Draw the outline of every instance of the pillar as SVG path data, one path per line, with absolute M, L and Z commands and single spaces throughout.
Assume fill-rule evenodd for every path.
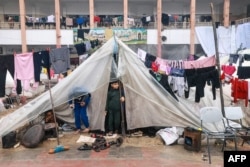
M 124 4 L 124 15 L 123 22 L 124 20 L 123 26 L 126 30 L 128 27 L 127 28 L 128 24 L 128 20 L 127 22 L 128 18 L 127 20 L 128 16 L 128 0 L 123 0 Z
M 89 7 L 90 15 L 89 19 L 90 25 L 90 29 L 93 29 L 94 27 L 94 0 L 89 0 Z
M 20 17 L 21 35 L 22 51 L 23 53 L 26 52 L 27 52 L 27 48 L 26 33 L 26 26 L 25 24 L 26 20 L 25 15 L 26 17 L 25 4 L 25 0 L 19 0 Z
M 55 15 L 56 31 L 56 47 L 59 48 L 61 47 L 61 31 L 60 26 L 61 28 L 60 13 L 60 0 L 55 0 Z
M 196 0 L 191 0 L 190 5 L 190 54 L 193 55 L 195 54 L 195 22 L 196 22 L 195 18 L 196 4 Z
M 161 58 L 162 56 L 162 41 L 161 37 L 162 25 L 161 18 L 162 20 L 162 0 L 157 0 L 157 57 Z
M 223 15 L 224 27 L 229 27 L 229 20 L 230 6 L 230 0 L 224 0 L 224 6 Z

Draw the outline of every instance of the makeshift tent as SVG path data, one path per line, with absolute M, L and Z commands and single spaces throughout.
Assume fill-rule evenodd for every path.
M 125 106 L 127 126 L 129 130 L 138 128 L 156 126 L 163 126 L 199 127 L 200 123 L 199 116 L 199 109 L 204 106 L 216 106 L 220 107 L 219 93 L 217 91 L 217 96 L 216 100 L 212 100 L 212 93 L 208 85 L 205 90 L 205 97 L 201 99 L 200 103 L 194 103 L 194 89 L 191 90 L 189 99 L 179 98 L 179 101 L 173 98 L 153 77 L 142 61 L 138 58 L 136 53 L 134 52 L 118 38 L 114 37 L 105 43 L 101 48 L 97 50 L 68 76 L 54 86 L 51 90 L 54 106 L 57 107 L 67 108 L 68 97 L 74 87 L 81 87 L 91 94 L 91 100 L 88 111 L 90 122 L 90 126 L 92 130 L 104 130 L 105 110 L 106 98 L 110 79 L 113 73 L 123 83 L 124 91 L 126 99 Z M 38 117 L 39 115 L 52 108 L 49 91 L 47 91 L 42 94 L 12 113 L 0 119 L 0 136 L 4 135 L 13 130 L 17 129 L 22 126 Z M 72 110 L 66 109 L 64 114 L 56 113 L 61 118 L 72 122 Z M 115 46 L 118 46 L 118 65 L 117 67 L 114 58 Z M 215 126 L 212 127 L 204 127 L 212 130 L 216 128 Z M 224 99 L 231 99 L 229 97 Z

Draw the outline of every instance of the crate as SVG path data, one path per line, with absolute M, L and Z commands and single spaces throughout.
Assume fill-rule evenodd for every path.
M 196 152 L 200 151 L 201 145 L 201 131 L 195 130 L 197 129 L 189 128 L 185 128 L 184 131 L 184 147 L 186 150 L 193 151 L 198 151 Z

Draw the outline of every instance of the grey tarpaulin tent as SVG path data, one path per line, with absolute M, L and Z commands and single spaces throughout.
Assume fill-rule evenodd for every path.
M 90 121 L 90 127 L 94 130 L 104 130 L 105 110 L 106 98 L 111 74 L 116 74 L 116 76 L 123 84 L 126 100 L 126 104 L 125 108 L 126 114 L 127 128 L 131 129 L 154 126 L 180 126 L 184 127 L 188 126 L 199 127 L 199 108 L 205 106 L 211 105 L 220 107 L 219 95 L 217 92 L 217 99 L 212 101 L 212 94 L 209 87 L 205 90 L 206 97 L 202 98 L 200 103 L 194 103 L 194 95 L 190 94 L 190 98 L 186 99 L 179 97 L 179 103 L 153 78 L 144 64 L 130 48 L 115 36 L 105 43 L 101 48 L 96 51 L 85 61 L 63 80 L 54 86 L 51 90 L 55 108 L 64 108 L 64 113 L 60 116 L 60 109 L 55 114 L 61 118 L 72 122 L 70 115 L 71 110 L 66 110 L 69 94 L 73 87 L 84 87 L 85 90 L 91 94 L 92 99 L 89 106 L 88 113 Z M 46 111 L 50 110 L 52 107 L 49 92 L 47 91 L 15 111 L 0 119 L 0 136 L 7 134 L 7 133 L 20 127 L 33 120 Z M 119 58 L 118 65 L 117 67 L 113 58 L 114 48 L 114 44 L 118 44 L 118 54 Z M 206 128 L 212 129 L 216 127 L 207 127 Z M 190 93 L 195 93 L 192 89 Z

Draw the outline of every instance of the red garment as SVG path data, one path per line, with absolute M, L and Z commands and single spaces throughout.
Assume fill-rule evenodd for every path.
M 234 99 L 233 100 L 235 104 L 237 101 L 237 99 L 245 99 L 245 105 L 247 108 L 248 104 L 248 82 L 244 80 L 239 80 L 238 78 L 234 78 L 236 79 L 232 80 L 232 84 L 231 89 L 232 90 L 231 95 Z
M 222 65 L 221 68 L 223 72 L 221 75 L 221 80 L 225 80 L 226 83 L 230 83 L 233 78 L 232 76 L 233 74 L 236 70 L 235 66 L 229 65 Z
M 154 72 L 158 72 L 159 66 L 160 65 L 155 62 L 152 62 L 151 67 Z
M 99 16 L 94 16 L 94 22 L 100 23 L 101 20 Z
M 236 70 L 235 66 L 231 65 L 222 65 L 222 67 L 221 67 L 223 72 L 229 75 L 232 75 Z

